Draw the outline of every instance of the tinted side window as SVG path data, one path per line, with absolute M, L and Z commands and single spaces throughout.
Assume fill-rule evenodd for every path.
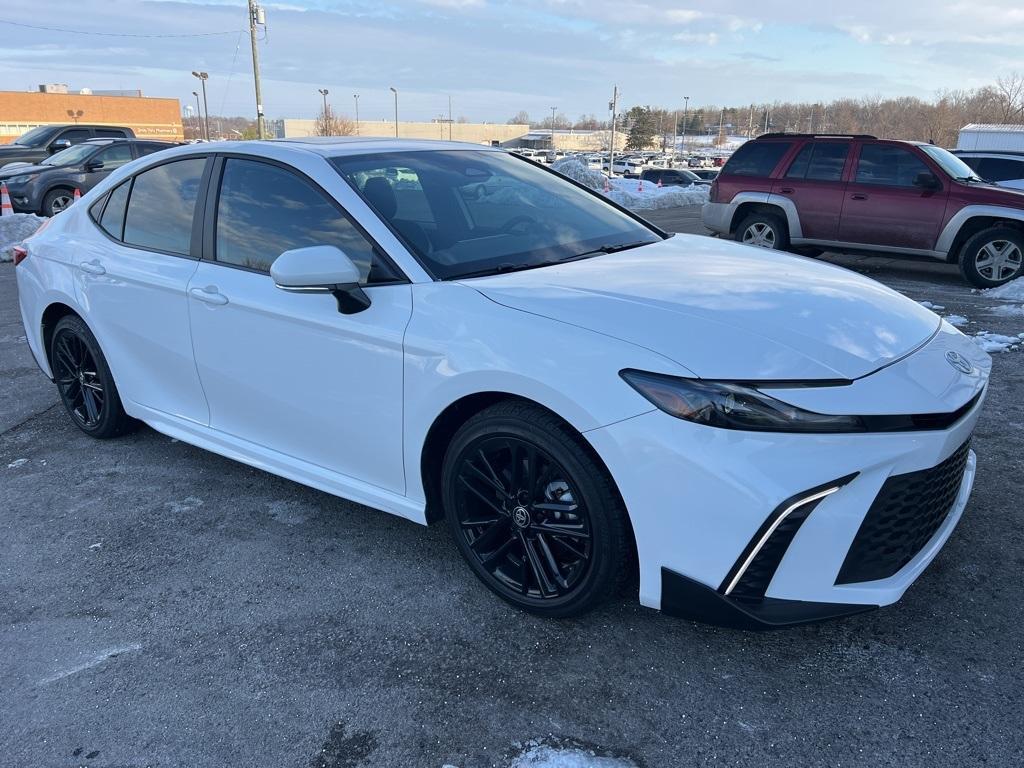
M 72 145 L 80 143 L 92 137 L 87 129 L 69 129 L 60 133 L 55 139 L 61 139 L 69 141 Z
M 168 148 L 172 145 L 167 144 L 148 142 L 140 142 L 136 144 L 137 157 L 143 157 Z
M 983 179 L 990 181 L 1024 180 L 1024 160 L 1017 160 L 998 158 L 981 158 L 976 165 L 966 160 Z
M 122 183 L 109 194 L 107 203 L 98 224 L 112 237 L 119 240 L 123 238 L 123 232 L 126 206 L 131 180 Z
M 926 164 L 910 151 L 901 147 L 872 144 L 864 144 L 861 149 L 855 179 L 857 183 L 866 184 L 905 187 L 912 187 L 917 174 L 930 172 Z
M 810 158 L 813 151 L 813 144 L 808 142 L 800 151 L 795 158 L 786 174 L 786 178 L 804 178 L 808 167 L 810 163 Z
M 758 176 L 769 176 L 780 160 L 792 146 L 792 142 L 782 141 L 753 141 L 742 145 L 732 156 L 723 169 L 724 173 L 739 175 Z
M 127 136 L 126 130 L 120 129 L 108 129 L 98 128 L 94 131 L 96 136 L 102 138 L 123 138 Z
M 283 251 L 317 245 L 333 245 L 343 250 L 360 270 L 361 282 L 368 282 L 375 257 L 373 247 L 349 219 L 308 182 L 291 172 L 266 163 L 230 158 L 225 163 L 218 202 L 216 230 L 216 261 L 268 272 L 271 264 Z M 388 270 L 383 264 L 376 264 L 378 270 Z
M 109 171 L 117 168 L 133 160 L 130 148 L 127 144 L 117 144 L 97 154 L 94 159 L 104 164 L 102 170 Z
M 129 244 L 184 255 L 189 255 L 193 217 L 206 158 L 191 158 L 161 165 L 141 173 L 135 177 L 128 206 L 123 240 Z
M 850 142 L 816 142 L 814 146 L 814 150 L 806 174 L 807 179 L 830 181 L 837 181 L 841 180 L 850 146 Z

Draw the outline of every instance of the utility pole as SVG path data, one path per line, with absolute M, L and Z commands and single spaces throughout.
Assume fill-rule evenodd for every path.
M 359 107 L 359 94 L 352 94 L 355 102 L 355 132 L 358 136 L 360 132 Z
M 450 142 L 452 139 L 452 99 L 450 95 L 448 97 L 448 138 Z
M 393 92 L 394 96 L 394 108 L 395 130 L 395 137 L 398 138 L 399 136 L 398 108 L 398 91 L 393 87 L 389 87 L 389 90 Z
M 769 125 L 769 116 L 770 110 L 766 105 L 765 112 L 764 133 L 768 133 Z
M 614 85 L 612 99 L 609 103 L 609 109 L 611 112 L 611 138 L 609 154 L 609 176 L 614 176 L 614 161 L 616 137 L 616 126 L 617 116 L 618 94 L 617 85 Z
M 689 96 L 684 96 L 684 110 L 683 125 L 682 138 L 683 150 L 685 153 L 686 145 L 686 134 L 688 118 L 688 102 L 690 98 Z
M 248 0 L 249 24 L 252 55 L 257 117 L 257 135 L 260 140 L 265 139 L 264 115 L 261 88 L 256 28 L 258 24 L 265 27 L 265 10 L 257 4 L 256 0 Z
M 752 127 L 753 113 L 754 107 L 751 103 L 748 121 L 748 126 L 747 137 L 748 139 L 752 138 L 752 132 L 753 128 Z
M 552 106 L 551 109 L 552 113 L 551 126 L 551 149 L 553 153 L 555 149 L 555 122 L 557 107 Z
M 202 85 L 203 105 L 205 115 L 204 118 L 204 129 L 205 141 L 210 142 L 209 119 L 206 89 L 205 84 L 209 76 L 207 72 L 192 71 L 192 75 L 199 79 Z

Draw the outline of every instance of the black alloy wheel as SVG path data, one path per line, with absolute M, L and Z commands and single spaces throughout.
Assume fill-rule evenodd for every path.
M 462 553 L 480 579 L 503 598 L 521 608 L 546 616 L 570 616 L 584 612 L 613 593 L 623 571 L 628 538 L 624 512 L 608 477 L 574 438 L 570 430 L 553 415 L 527 404 L 510 402 L 496 406 L 471 419 L 456 436 L 445 460 L 445 507 L 447 519 Z
M 134 422 L 125 412 L 108 366 L 96 340 L 84 322 L 79 317 L 68 315 L 57 323 L 51 340 L 50 357 L 52 372 L 63 404 L 77 426 L 91 436 L 101 438 L 113 437 L 126 432 Z

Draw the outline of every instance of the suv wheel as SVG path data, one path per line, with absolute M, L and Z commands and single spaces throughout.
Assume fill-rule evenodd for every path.
M 789 238 L 786 224 L 780 217 L 772 214 L 759 212 L 750 215 L 743 219 L 735 231 L 735 239 L 739 242 L 757 247 L 779 250 L 789 249 Z
M 446 453 L 443 468 L 443 504 L 447 522 L 461 553 L 479 579 L 493 592 L 520 609 L 545 617 L 565 617 L 583 614 L 616 593 L 627 575 L 630 549 L 626 512 L 610 477 L 581 444 L 579 436 L 553 415 L 528 403 L 504 402 L 488 408 L 470 419 L 456 434 Z
M 964 244 L 960 256 L 959 265 L 962 276 L 972 285 L 979 288 L 988 288 L 998 286 L 1024 275 L 1024 233 L 1012 227 L 995 227 L 978 232 Z
M 43 200 L 42 211 L 45 216 L 53 216 L 67 209 L 74 201 L 74 196 L 72 191 L 65 189 L 56 189 L 47 193 Z

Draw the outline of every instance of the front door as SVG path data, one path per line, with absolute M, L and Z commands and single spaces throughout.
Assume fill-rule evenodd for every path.
M 950 185 L 944 183 L 940 189 L 926 189 L 915 186 L 915 180 L 921 173 L 935 173 L 926 162 L 908 147 L 894 144 L 864 143 L 861 147 L 854 175 L 847 186 L 840 222 L 839 240 L 845 243 L 918 250 L 933 250 L 944 215 Z
M 255 160 L 230 157 L 224 160 L 209 258 L 201 263 L 189 287 L 196 366 L 210 405 L 210 427 L 310 464 L 401 494 L 405 489 L 402 451 L 403 337 L 412 309 L 410 287 L 335 202 L 305 177 L 282 166 Z M 371 307 L 357 314 L 341 314 L 332 295 L 292 293 L 277 288 L 269 274 L 270 265 L 283 251 L 314 245 L 336 245 L 359 266 Z

